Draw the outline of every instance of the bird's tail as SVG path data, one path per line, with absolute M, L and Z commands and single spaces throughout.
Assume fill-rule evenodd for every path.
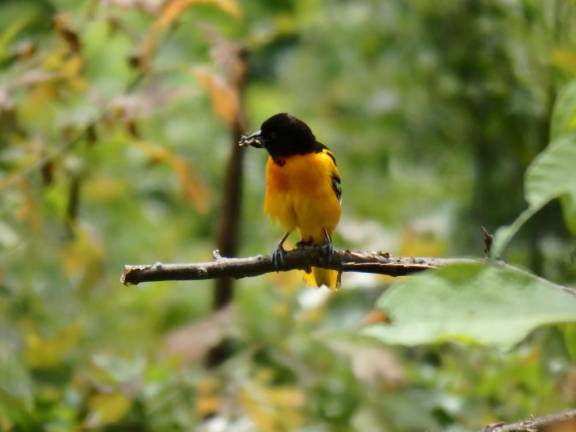
M 331 289 L 335 289 L 339 288 L 340 282 L 340 278 L 337 270 L 325 269 L 316 267 L 312 267 L 308 271 L 304 272 L 303 279 L 306 284 L 312 287 L 320 287 L 324 285 Z M 304 232 L 301 229 L 301 238 L 306 239 L 310 239 L 312 244 L 317 245 L 324 245 L 326 241 L 326 235 L 324 231 L 314 233 Z M 329 234 L 331 234 L 330 230 Z
M 339 271 L 335 270 L 313 267 L 308 271 L 304 272 L 303 277 L 306 284 L 313 287 L 319 287 L 324 285 L 331 289 L 338 289 L 340 284 L 338 272 Z

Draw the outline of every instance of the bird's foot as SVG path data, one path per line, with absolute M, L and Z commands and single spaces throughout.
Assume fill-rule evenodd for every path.
M 334 250 L 332 242 L 330 241 L 320 246 L 320 248 L 322 252 L 327 258 L 329 262 L 333 260 L 332 259 L 334 255 Z
M 275 270 L 278 271 L 283 264 L 284 264 L 286 253 L 281 243 L 277 245 L 272 254 L 272 263 Z
M 297 248 L 305 248 L 313 245 L 313 244 L 312 240 L 301 240 L 296 243 Z
M 325 242 L 320 248 L 323 254 L 327 257 L 329 263 L 330 262 L 331 262 L 333 258 L 334 254 L 334 250 L 332 241 L 328 232 L 324 228 Z
M 283 247 L 283 245 L 290 233 L 289 230 L 283 237 L 275 249 L 272 254 L 272 262 L 275 270 L 278 271 L 280 267 L 284 264 L 286 252 Z

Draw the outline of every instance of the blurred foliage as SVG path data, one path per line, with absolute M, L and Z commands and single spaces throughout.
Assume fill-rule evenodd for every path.
M 276 274 L 242 281 L 233 307 L 212 313 L 210 283 L 153 283 L 124 288 L 118 281 L 123 263 L 208 260 L 214 243 L 231 121 L 242 107 L 231 80 L 238 65 L 232 54 L 241 43 L 248 50 L 247 116 L 253 128 L 274 112 L 288 111 L 305 120 L 338 157 L 344 188 L 344 214 L 336 240 L 339 245 L 411 255 L 482 255 L 481 224 L 491 231 L 513 222 L 529 204 L 505 258 L 559 284 L 574 284 L 576 272 L 573 260 L 575 208 L 574 80 L 576 73 L 576 26 L 573 0 L 359 0 L 293 0 L 282 2 L 222 0 L 4 0 L 0 8 L 0 430 L 29 431 L 114 430 L 283 431 L 452 431 L 479 430 L 484 424 L 556 411 L 576 402 L 576 323 L 541 327 L 524 337 L 537 324 L 571 320 L 569 294 L 545 293 L 551 284 L 534 276 L 489 268 L 473 281 L 472 272 L 457 268 L 401 281 L 386 292 L 392 278 L 345 274 L 342 291 L 334 295 L 304 288 L 297 273 Z M 264 153 L 247 154 L 242 239 L 243 254 L 271 251 L 280 232 L 261 218 Z M 413 319 L 421 313 L 429 344 L 407 347 L 405 339 L 371 338 L 361 331 L 368 325 L 388 331 L 402 315 Z M 523 340 L 506 349 L 480 346 L 462 336 L 471 325 L 464 312 L 481 317 L 494 335 L 509 336 L 519 320 L 531 323 L 507 342 Z M 208 349 L 227 337 L 236 354 L 218 369 L 206 370 L 201 362 Z M 453 316 L 448 343 L 442 327 Z M 428 280 L 438 286 L 438 296 L 426 288 Z M 461 294 L 460 304 L 448 296 Z M 546 316 L 530 314 L 545 309 Z

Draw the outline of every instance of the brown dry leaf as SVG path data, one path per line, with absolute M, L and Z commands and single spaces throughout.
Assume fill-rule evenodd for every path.
M 196 5 L 211 5 L 236 18 L 241 17 L 242 12 L 236 0 L 168 0 L 164 5 L 159 15 L 151 27 L 143 43 L 138 64 L 145 69 L 149 64 L 152 56 L 156 48 L 161 35 L 170 25 L 190 7 Z
M 203 214 L 207 212 L 209 206 L 207 189 L 197 176 L 188 163 L 180 157 L 175 156 L 169 161 L 178 177 L 184 197 L 187 201 L 193 204 L 197 211 Z
M 202 87 L 208 91 L 214 112 L 230 126 L 231 126 L 237 121 L 240 110 L 240 100 L 238 92 L 222 77 L 210 72 L 205 69 L 197 67 L 192 69 L 193 74 L 199 82 Z
M 177 358 L 185 363 L 193 362 L 202 359 L 210 349 L 219 343 L 233 332 L 233 325 L 234 313 L 232 307 L 227 307 L 217 312 L 208 318 L 191 324 L 176 330 L 167 335 L 165 339 L 166 350 L 168 354 Z
M 379 323 L 390 324 L 392 323 L 392 319 L 386 311 L 379 309 L 374 309 L 369 312 L 363 320 L 363 324 L 375 324 Z
M 403 385 L 406 381 L 406 375 L 404 369 L 393 353 L 393 352 L 385 348 L 366 345 L 362 346 L 357 344 L 340 342 L 331 345 L 334 350 L 349 357 L 354 375 L 359 379 L 370 385 L 383 385 L 387 388 L 395 389 Z
M 405 372 L 398 361 L 389 350 L 377 347 L 363 347 L 357 350 L 352 355 L 352 369 L 357 378 L 367 383 L 373 383 L 382 382 L 388 387 L 393 388 L 397 388 L 406 381 Z
M 79 37 L 77 33 L 71 29 L 68 16 L 63 15 L 57 15 L 53 17 L 53 21 L 54 27 L 57 32 L 64 40 L 68 45 L 72 52 L 79 52 L 81 48 L 81 45 Z
M 190 202 L 199 213 L 206 213 L 209 207 L 209 194 L 207 188 L 191 167 L 189 162 L 165 148 L 150 143 L 145 141 L 135 141 L 134 144 L 148 155 L 154 162 L 163 162 L 170 165 L 178 177 L 182 193 L 187 202 Z

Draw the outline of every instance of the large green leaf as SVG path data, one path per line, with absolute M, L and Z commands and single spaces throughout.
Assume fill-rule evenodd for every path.
M 530 207 L 539 207 L 553 199 L 565 195 L 576 196 L 576 135 L 571 134 L 561 136 L 551 143 L 532 163 L 528 169 L 525 178 L 525 194 Z
M 562 197 L 566 200 L 563 206 L 564 214 L 567 221 L 572 220 L 576 215 L 572 214 L 576 207 L 570 203 L 576 202 L 576 135 L 570 134 L 561 136 L 551 143 L 532 163 L 528 169 L 525 178 L 525 194 L 529 207 L 510 225 L 497 230 L 493 251 L 495 256 L 500 256 L 510 240 L 527 220 L 547 203 L 553 199 Z
M 390 316 L 392 323 L 374 325 L 364 329 L 365 334 L 375 337 L 386 343 L 410 345 L 424 344 L 454 340 L 501 346 L 507 348 L 520 341 L 533 329 L 543 324 L 576 321 L 576 293 L 569 289 L 552 283 L 523 271 L 509 266 L 478 264 L 450 265 L 435 271 L 408 278 L 396 283 L 379 298 L 378 306 Z
M 527 221 L 546 204 L 555 198 L 562 198 L 562 207 L 567 226 L 576 234 L 576 136 L 574 132 L 576 128 L 576 80 L 565 87 L 560 94 L 554 108 L 551 131 L 551 142 L 545 150 L 536 157 L 527 170 L 525 177 L 525 195 L 528 206 L 511 225 L 500 228 L 496 234 L 492 254 L 497 257 L 501 256 L 508 243 L 523 225 Z
M 576 80 L 566 86 L 561 92 L 555 104 L 552 119 L 551 135 L 552 139 L 566 133 L 573 132 L 576 128 Z

